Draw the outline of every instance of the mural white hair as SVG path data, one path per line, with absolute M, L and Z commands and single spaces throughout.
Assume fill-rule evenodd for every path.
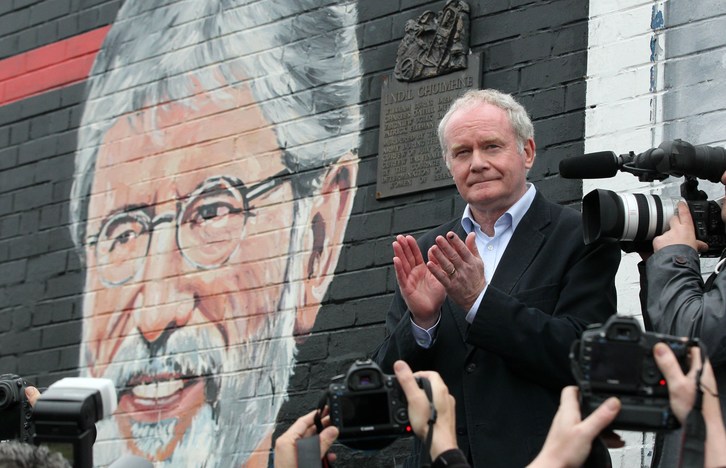
M 447 158 L 448 148 L 445 138 L 445 131 L 448 123 L 453 114 L 462 109 L 485 104 L 489 104 L 506 111 L 515 133 L 519 152 L 521 153 L 527 140 L 534 137 L 534 128 L 530 118 L 526 110 L 513 96 L 494 89 L 485 89 L 483 90 L 470 90 L 454 101 L 438 125 L 438 137 L 443 157 L 448 169 L 450 160 Z
M 324 0 L 267 1 L 251 0 L 181 0 L 162 5 L 141 0 L 125 0 L 93 66 L 79 136 L 70 212 L 72 238 L 82 254 L 85 241 L 85 225 L 98 152 L 108 130 L 120 119 L 170 103 L 191 107 L 192 97 L 202 92 L 224 104 L 226 88 L 247 85 L 275 133 L 293 184 L 295 203 L 284 292 L 267 307 L 272 312 L 262 331 L 239 346 L 222 352 L 217 337 L 194 334 L 181 327 L 173 332 L 164 350 L 164 357 L 152 356 L 136 334 L 128 336 L 108 372 L 121 390 L 146 391 L 133 377 L 134 369 L 149 376 L 164 375 L 164 366 L 173 365 L 191 379 L 202 375 L 219 384 L 218 408 L 211 404 L 201 410 L 166 464 L 173 466 L 192 464 L 238 466 L 274 426 L 276 415 L 286 397 L 296 346 L 292 335 L 301 294 L 300 278 L 291 278 L 291 271 L 301 271 L 304 221 L 308 219 L 323 168 L 359 146 L 361 73 L 355 30 L 358 15 L 354 1 L 322 7 Z M 169 420 L 146 425 L 136 422 L 131 429 L 138 450 L 150 457 L 169 443 L 176 422 Z M 110 420 L 101 427 L 96 453 L 119 456 L 126 443 L 117 433 L 116 420 Z M 89 327 L 85 325 L 80 367 L 87 373 L 91 362 Z M 84 320 L 92 320 L 93 308 L 84 306 Z M 176 385 L 161 379 L 155 385 Z M 202 446 L 216 449 L 198 450 Z
M 172 101 L 182 105 L 194 94 L 244 83 L 249 86 L 267 119 L 274 124 L 278 142 L 284 153 L 285 164 L 295 175 L 292 179 L 297 195 L 304 198 L 315 188 L 317 169 L 359 146 L 361 74 L 355 28 L 358 13 L 354 2 L 320 7 L 320 0 L 297 0 L 293 2 L 272 2 L 253 0 L 183 0 L 162 6 L 138 0 L 126 0 L 92 68 L 84 111 L 79 132 L 74 181 L 71 193 L 71 235 L 77 247 L 84 245 L 86 214 L 98 150 L 107 131 L 118 118 L 138 110 Z

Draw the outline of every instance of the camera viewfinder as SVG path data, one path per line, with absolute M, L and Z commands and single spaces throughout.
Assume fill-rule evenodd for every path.
M 368 369 L 362 369 L 353 373 L 352 372 L 349 382 L 349 386 L 351 390 L 371 390 L 381 388 L 382 384 L 379 372 L 375 372 Z

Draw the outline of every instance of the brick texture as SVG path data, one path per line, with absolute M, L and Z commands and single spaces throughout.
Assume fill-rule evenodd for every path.
M 0 107 L 0 372 L 17 372 L 36 384 L 45 386 L 62 377 L 78 374 L 85 275 L 70 238 L 68 213 L 77 135 L 84 104 L 85 83 L 77 83 Z M 358 154 L 360 158 L 357 191 L 335 274 L 311 332 L 300 337 L 297 358 L 289 388 L 289 399 L 278 415 L 277 435 L 298 416 L 312 409 L 334 376 L 344 373 L 355 359 L 369 356 L 384 337 L 384 322 L 396 280 L 391 265 L 393 236 L 404 232 L 417 235 L 458 215 L 464 206 L 453 187 L 380 200 L 375 198 L 381 80 L 384 75 L 392 73 L 399 41 L 403 35 L 405 22 L 428 10 L 439 11 L 446 2 L 421 0 L 361 0 L 356 31 L 363 71 L 361 101 L 365 122 Z M 529 110 L 534 121 L 538 147 L 538 158 L 529 176 L 539 190 L 554 201 L 577 206 L 583 193 L 580 181 L 562 181 L 557 174 L 560 159 L 585 152 L 586 123 L 586 78 L 588 74 L 588 2 L 577 0 L 527 1 L 471 0 L 471 49 L 484 55 L 483 85 L 514 93 Z M 0 61 L 112 24 L 123 2 L 119 0 L 67 0 L 0 1 Z M 409 449 L 409 440 L 402 440 L 375 455 L 356 453 L 343 447 L 336 448 L 341 466 L 387 466 L 402 462 Z

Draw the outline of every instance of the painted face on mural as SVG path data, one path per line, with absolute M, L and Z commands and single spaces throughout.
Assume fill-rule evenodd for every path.
M 356 166 L 352 161 L 331 167 L 322 179 L 321 195 L 306 204 L 296 200 L 273 127 L 269 125 L 247 88 L 227 89 L 214 96 L 198 95 L 185 102 L 149 108 L 119 119 L 107 133 L 98 155 L 88 215 L 87 264 L 84 340 L 84 357 L 90 376 L 112 378 L 120 390 L 113 438 L 124 438 L 133 452 L 155 460 L 184 461 L 236 460 L 240 452 L 252 453 L 271 430 L 292 368 L 295 344 L 292 332 L 309 330 L 335 267 L 352 199 Z M 218 452 L 197 450 L 201 444 L 218 448 Z M 299 219 L 299 230 L 293 229 L 293 219 Z

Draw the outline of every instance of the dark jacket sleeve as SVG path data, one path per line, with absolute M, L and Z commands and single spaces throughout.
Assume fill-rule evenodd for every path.
M 429 364 L 433 349 L 427 349 L 418 345 L 412 332 L 411 315 L 398 289 L 388 312 L 386 322 L 386 338 L 374 353 L 373 358 L 379 365 L 384 372 L 389 374 L 393 372 L 393 363 L 400 359 L 407 362 L 414 372 L 420 370 L 431 368 Z
M 704 283 L 701 273 L 699 256 L 695 250 L 685 245 L 671 245 L 660 250 L 652 255 L 646 263 L 647 289 L 646 311 L 655 332 L 682 336 L 697 337 L 706 345 L 712 365 L 719 366 L 726 363 L 726 273 L 718 274 L 710 291 L 705 291 Z

